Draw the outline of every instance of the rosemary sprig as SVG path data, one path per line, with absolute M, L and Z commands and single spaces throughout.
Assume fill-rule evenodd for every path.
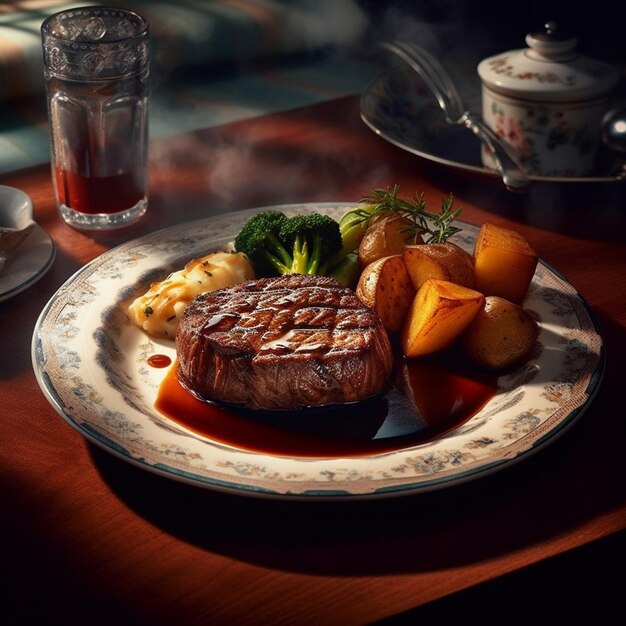
M 441 211 L 437 213 L 427 210 L 423 193 L 407 199 L 398 197 L 399 186 L 395 185 L 390 189 L 375 189 L 360 202 L 369 205 L 368 209 L 354 209 L 353 213 L 359 218 L 370 221 L 381 214 L 388 212 L 396 213 L 411 220 L 412 224 L 404 230 L 414 235 L 426 236 L 425 243 L 444 243 L 453 235 L 462 229 L 451 224 L 462 212 L 461 208 L 453 209 L 453 194 L 442 197 Z

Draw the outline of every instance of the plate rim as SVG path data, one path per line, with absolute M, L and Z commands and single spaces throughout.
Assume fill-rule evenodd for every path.
M 291 203 L 243 209 L 226 214 L 202 218 L 170 226 L 120 244 L 96 257 L 69 277 L 45 304 L 36 321 L 31 340 L 31 358 L 36 380 L 46 399 L 66 423 L 91 443 L 136 467 L 184 483 L 225 493 L 286 500 L 368 500 L 425 493 L 472 481 L 501 470 L 527 458 L 557 439 L 579 420 L 593 402 L 601 386 L 605 371 L 606 359 L 606 348 L 599 324 L 593 311 L 581 294 L 558 272 L 540 260 L 541 265 L 572 287 L 574 295 L 589 317 L 592 326 L 600 341 L 600 353 L 586 389 L 587 397 L 581 405 L 571 410 L 561 421 L 526 448 L 518 452 L 512 457 L 501 458 L 464 469 L 460 474 L 456 473 L 445 476 L 435 476 L 426 481 L 417 477 L 403 484 L 383 485 L 369 492 L 356 493 L 332 487 L 293 492 L 273 490 L 263 486 L 221 480 L 163 464 L 152 464 L 136 458 L 112 440 L 88 427 L 81 424 L 64 410 L 55 393 L 55 387 L 41 368 L 41 341 L 39 334 L 45 319 L 60 293 L 64 292 L 80 275 L 111 257 L 115 257 L 121 249 L 162 237 L 179 229 L 192 229 L 197 223 L 209 224 L 219 217 L 237 218 L 271 207 L 280 210 L 314 206 L 319 208 L 354 206 L 355 202 L 310 202 L 306 203 Z M 273 455 L 249 453 L 257 457 Z M 459 221 L 476 228 L 475 224 Z

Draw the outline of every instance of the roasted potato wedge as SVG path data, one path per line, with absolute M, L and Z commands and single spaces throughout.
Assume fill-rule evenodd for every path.
M 461 340 L 464 351 L 471 360 L 483 367 L 492 370 L 506 370 L 527 360 L 532 352 L 539 334 L 539 326 L 528 312 L 516 304 L 497 296 L 487 296 L 483 305 L 464 332 Z
M 405 245 L 402 252 L 403 258 L 414 286 L 417 291 L 425 281 L 430 278 L 449 281 L 464 286 L 472 288 L 474 284 L 474 271 L 472 255 L 453 242 L 440 243 Z
M 422 239 L 420 235 L 411 234 L 405 230 L 413 224 L 409 219 L 396 214 L 379 216 L 367 229 L 359 245 L 358 252 L 359 264 L 362 269 L 379 258 L 400 254 L 405 244 L 410 243 L 421 243 Z
M 478 291 L 447 281 L 435 279 L 428 279 L 422 284 L 409 309 L 402 332 L 401 343 L 403 352 L 406 357 L 416 357 L 442 350 L 450 346 L 460 337 L 484 303 L 484 295 Z
M 393 255 L 380 258 L 367 265 L 361 274 L 356 289 L 356 294 L 363 303 L 373 308 L 388 331 L 394 333 L 401 330 L 408 310 L 415 296 L 415 292 L 401 255 Z
M 433 244 L 418 244 L 414 245 L 407 245 L 403 247 L 402 256 L 413 285 L 416 290 L 419 290 L 423 283 L 428 279 L 449 280 L 449 272 L 443 264 L 440 259 L 426 252 L 426 248 Z
M 487 296 L 496 295 L 518 304 L 524 300 L 533 277 L 538 261 L 538 256 L 525 238 L 520 233 L 491 223 L 485 223 L 481 228 L 477 237 L 474 250 L 474 266 L 475 288 Z

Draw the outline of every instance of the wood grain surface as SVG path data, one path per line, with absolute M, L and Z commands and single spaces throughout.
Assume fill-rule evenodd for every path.
M 4 624 L 255 624 L 342 625 L 373 623 L 607 537 L 626 527 L 626 477 L 624 466 L 623 356 L 626 352 L 626 209 L 624 185 L 535 184 L 527 194 L 511 194 L 493 177 L 471 175 L 429 163 L 386 143 L 360 122 L 357 99 L 352 97 L 152 142 L 150 166 L 151 187 L 149 212 L 139 224 L 117 234 L 85 234 L 67 227 L 56 212 L 48 167 L 2 175 L 0 183 L 19 187 L 32 196 L 37 222 L 49 232 L 57 247 L 57 259 L 47 275 L 28 290 L 0 304 L 0 443 L 0 622 Z M 136 468 L 91 445 L 62 420 L 40 392 L 31 365 L 30 342 L 38 315 L 57 289 L 84 264 L 119 243 L 169 225 L 222 212 L 286 202 L 357 201 L 374 188 L 400 184 L 401 195 L 423 192 L 429 204 L 439 205 L 442 195 L 453 193 L 466 221 L 478 224 L 488 220 L 517 229 L 530 240 L 542 259 L 572 282 L 593 309 L 606 342 L 607 361 L 603 385 L 584 417 L 550 446 L 495 475 L 432 493 L 370 502 L 292 503 L 225 495 L 176 483 Z

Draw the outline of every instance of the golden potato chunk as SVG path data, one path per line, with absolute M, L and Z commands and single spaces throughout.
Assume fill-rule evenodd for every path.
M 430 278 L 448 281 L 471 288 L 474 286 L 474 272 L 473 257 L 459 246 L 450 242 L 444 243 L 418 244 L 404 246 L 402 254 L 414 287 L 417 291 L 424 282 Z
M 475 288 L 487 296 L 496 295 L 518 304 L 524 300 L 533 277 L 538 261 L 538 256 L 524 237 L 518 232 L 486 222 L 481 228 L 477 237 L 474 250 L 474 266 Z
M 463 348 L 468 357 L 478 364 L 490 370 L 506 370 L 525 361 L 531 355 L 539 333 L 539 327 L 530 314 L 518 305 L 497 296 L 487 296 L 484 305 L 471 322 L 463 334 L 462 341 Z
M 402 333 L 401 342 L 403 352 L 406 357 L 416 357 L 442 350 L 450 346 L 458 339 L 477 313 L 482 307 L 485 299 L 482 293 L 452 282 L 435 279 L 428 279 L 422 285 L 416 295 L 408 312 Z
M 367 229 L 358 247 L 358 255 L 360 267 L 364 268 L 374 261 L 385 256 L 400 254 L 405 244 L 410 243 L 422 243 L 421 235 L 412 234 L 406 230 L 413 224 L 408 218 L 395 214 L 388 214 L 376 219 Z
M 401 330 L 408 310 L 415 296 L 415 292 L 401 255 L 393 255 L 378 259 L 368 265 L 361 274 L 356 289 L 356 294 L 363 303 L 374 309 L 385 327 L 390 332 L 397 332 Z

